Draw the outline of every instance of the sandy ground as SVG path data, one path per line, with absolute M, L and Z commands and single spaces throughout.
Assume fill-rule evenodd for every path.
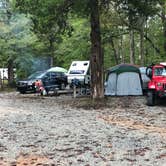
M 166 106 L 164 102 L 154 107 L 147 107 L 145 97 L 112 97 L 106 100 L 102 106 L 102 104 L 98 106 L 85 104 L 89 99 L 85 103 L 84 99 L 74 99 L 70 96 L 48 97 L 43 97 L 32 94 L 21 95 L 16 92 L 9 93 L 0 93 L 0 166 L 58 166 L 70 166 L 68 165 L 77 166 L 166 166 Z

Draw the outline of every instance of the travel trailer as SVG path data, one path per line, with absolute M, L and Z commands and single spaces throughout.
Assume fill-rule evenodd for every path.
M 6 68 L 0 68 L 0 73 L 1 79 L 8 79 L 8 69 Z
M 73 80 L 75 80 L 79 81 L 79 84 L 82 85 L 86 85 L 90 84 L 90 75 L 89 71 L 90 65 L 90 61 L 73 61 L 69 69 L 67 74 L 68 80 L 68 84 L 72 84 Z

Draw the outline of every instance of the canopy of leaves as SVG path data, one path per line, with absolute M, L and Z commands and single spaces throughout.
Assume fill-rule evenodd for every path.
M 12 58 L 16 63 L 19 69 L 24 70 L 25 66 L 28 66 L 33 63 L 33 56 L 50 56 L 50 45 L 49 41 L 53 41 L 54 50 L 53 50 L 56 63 L 67 68 L 70 64 L 72 60 L 76 60 L 89 59 L 90 53 L 90 26 L 88 22 L 89 20 L 90 4 L 90 0 L 45 0 L 41 1 L 37 0 L 11 0 L 14 7 L 16 6 L 14 13 L 18 11 L 26 13 L 27 18 L 24 15 L 15 14 L 11 18 L 10 26 L 3 22 L 0 28 L 0 48 L 1 56 L 0 54 L 1 66 L 5 66 L 8 59 Z M 139 44 L 140 40 L 138 30 L 143 24 L 144 30 L 144 34 L 149 37 L 152 43 L 145 41 L 144 45 L 145 49 L 146 63 L 156 62 L 162 60 L 162 55 L 164 52 L 162 46 L 164 41 L 164 37 L 162 33 L 163 27 L 159 14 L 161 13 L 161 9 L 159 5 L 163 5 L 166 0 L 134 0 L 99 0 L 100 10 L 100 18 L 105 59 L 105 64 L 106 68 L 115 64 L 114 51 L 110 42 L 113 38 L 114 45 L 120 59 L 121 61 L 123 56 L 125 57 L 125 62 L 129 63 L 129 27 L 135 29 L 136 62 L 139 64 Z M 153 43 L 161 52 L 160 56 L 152 46 Z M 31 30 L 37 34 L 37 36 L 33 34 Z M 1 15 L 2 20 L 5 15 Z M 29 17 L 32 21 L 28 20 Z

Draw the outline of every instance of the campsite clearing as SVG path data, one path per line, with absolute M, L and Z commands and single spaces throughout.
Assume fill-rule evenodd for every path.
M 55 165 L 66 166 L 70 165 L 75 166 L 81 165 L 98 166 L 105 165 L 122 166 L 120 165 L 127 166 L 132 165 L 137 166 L 142 165 L 146 166 L 150 165 L 163 166 L 166 162 L 166 108 L 164 102 L 159 104 L 161 106 L 150 107 L 146 106 L 145 99 L 143 96 L 135 97 L 111 97 L 104 101 L 96 103 L 92 103 L 89 99 L 81 98 L 74 99 L 70 96 L 44 97 L 33 94 L 22 95 L 13 91 L 12 93 L 0 93 L 0 100 L 0 165 L 7 166 L 15 165 L 19 166 L 26 165 L 30 166 L 37 165 Z

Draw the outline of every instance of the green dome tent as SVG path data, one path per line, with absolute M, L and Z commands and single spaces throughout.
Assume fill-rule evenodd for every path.
M 61 67 L 53 67 L 49 69 L 48 70 L 48 71 L 52 71 L 59 72 L 67 73 L 68 71 L 65 69 Z
M 133 65 L 129 64 L 121 64 L 108 69 L 107 80 L 106 78 L 105 89 L 105 95 L 110 96 L 108 95 L 112 96 L 119 95 L 117 96 L 134 95 L 142 95 L 142 83 L 141 76 L 139 68 Z

